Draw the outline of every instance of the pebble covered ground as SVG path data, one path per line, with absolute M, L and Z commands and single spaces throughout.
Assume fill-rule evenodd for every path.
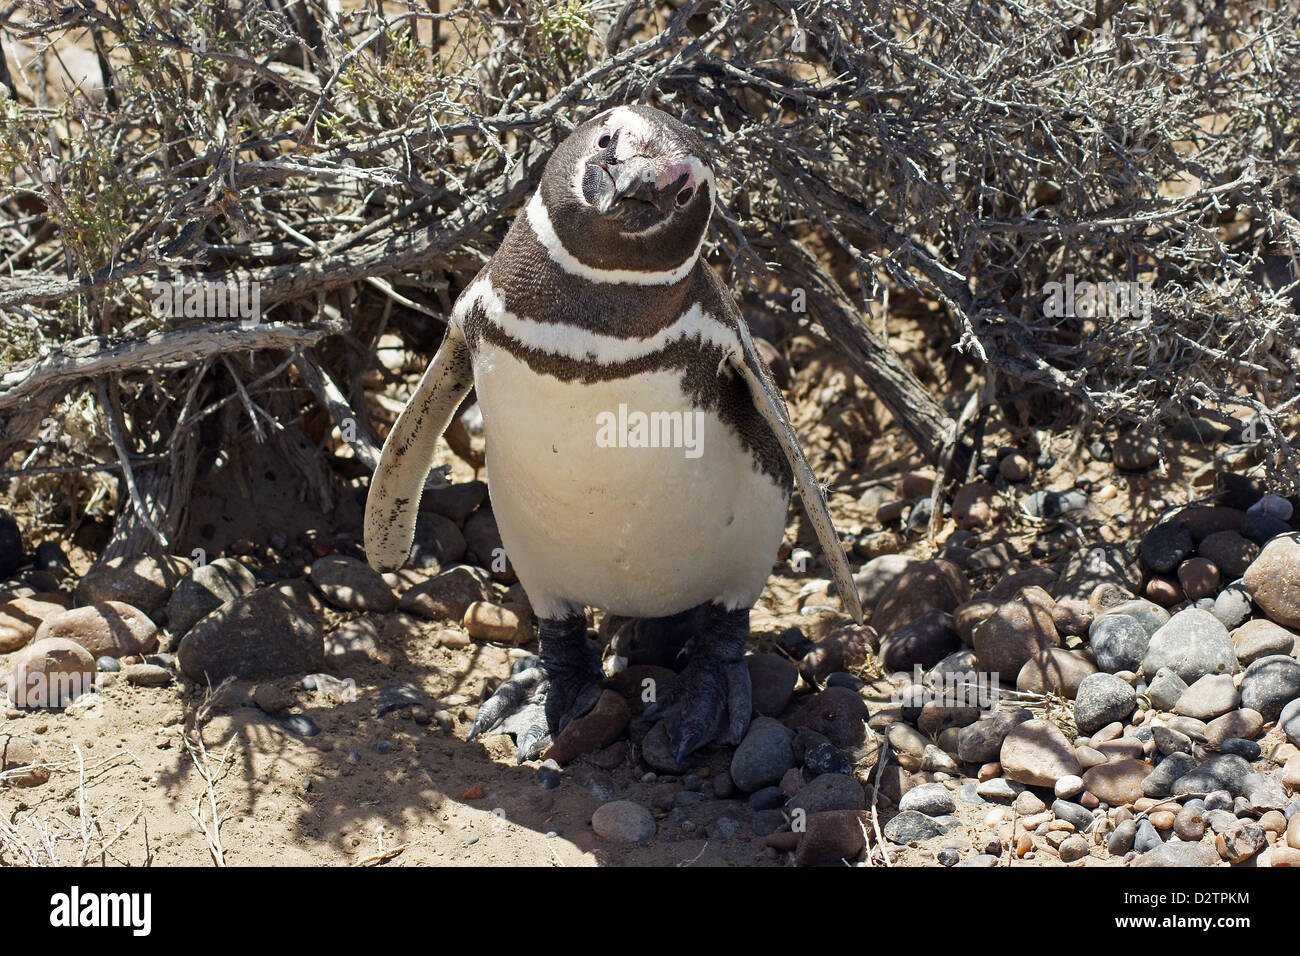
M 41 833 L 54 834 L 54 857 L 75 846 L 88 814 L 108 862 L 200 862 L 219 853 L 236 862 L 654 864 L 1300 866 L 1300 501 L 1275 495 L 1241 468 L 1201 476 L 1139 527 L 1111 501 L 1161 469 L 1159 444 L 1128 433 L 1084 452 L 1089 468 L 1075 480 L 1049 482 L 1043 461 L 1012 447 L 945 502 L 937 544 L 928 543 L 933 473 L 906 470 L 865 486 L 849 509 L 832 502 L 852 551 L 868 625 L 847 623 L 808 537 L 793 520 L 779 571 L 753 615 L 753 721 L 738 747 L 709 747 L 677 766 L 661 727 L 643 720 L 645 688 L 672 681 L 674 657 L 626 623 L 593 615 L 591 638 L 605 646 L 607 685 L 594 709 L 559 735 L 544 759 L 516 767 L 510 737 L 464 741 L 479 704 L 536 650 L 531 609 L 506 563 L 483 482 L 463 479 L 425 496 L 411 565 L 385 577 L 367 567 L 354 538 L 269 532 L 265 541 L 237 540 L 207 561 L 172 555 L 112 561 L 78 574 L 60 540 L 31 541 L 13 515 L 0 512 L 0 806 L 0 862 L 42 862 Z

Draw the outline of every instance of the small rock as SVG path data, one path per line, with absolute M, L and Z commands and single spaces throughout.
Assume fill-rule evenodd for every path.
M 1201 542 L 1198 548 L 1199 555 L 1209 560 L 1224 574 L 1231 580 L 1241 577 L 1260 552 L 1260 547 L 1236 531 L 1226 530 L 1207 535 Z
M 591 824 L 597 836 L 610 842 L 632 844 L 645 843 L 654 837 L 656 830 L 654 818 L 646 808 L 630 800 L 619 800 L 603 804 L 593 814 Z
M 1230 738 L 1241 738 L 1255 741 L 1263 732 L 1264 722 L 1263 717 L 1259 712 L 1248 708 L 1243 708 L 1228 712 L 1211 721 L 1206 728 L 1205 741 L 1212 747 L 1217 747 Z
M 1068 863 L 1088 857 L 1090 853 L 1090 845 L 1086 839 L 1077 835 L 1066 838 L 1059 847 L 1058 852 L 1062 861 Z
M 105 656 L 118 657 L 137 656 L 151 652 L 157 645 L 158 628 L 143 611 L 119 601 L 106 601 L 65 611 L 45 619 L 35 635 L 37 641 L 49 638 L 71 639 L 86 648 L 93 657 Z
M 625 699 L 619 694 L 611 690 L 603 690 L 592 710 L 583 716 L 570 721 L 555 738 L 545 757 L 561 764 L 568 763 L 580 755 L 597 751 L 611 744 L 623 733 L 631 718 L 631 710 Z
M 1259 712 L 1265 720 L 1273 720 L 1279 717 L 1284 706 L 1300 697 L 1300 660 L 1285 655 L 1273 655 L 1256 660 L 1248 666 L 1242 678 L 1240 690 L 1242 706 Z
M 127 665 L 122 671 L 125 678 L 130 684 L 146 687 L 156 687 L 168 685 L 173 679 L 172 674 L 167 668 L 153 664 L 145 663 L 135 663 Z
M 532 637 L 532 629 L 513 608 L 484 601 L 476 601 L 468 606 L 461 622 L 473 639 L 493 643 L 502 643 L 516 645 L 527 643 Z
M 898 805 L 901 811 L 915 811 L 933 817 L 956 813 L 956 803 L 952 794 L 940 783 L 931 783 L 912 788 L 904 795 Z
M 456 565 L 447 568 L 435 576 L 408 589 L 398 602 L 399 609 L 432 620 L 461 621 L 472 603 L 489 601 L 491 594 L 490 577 L 481 569 L 468 565 Z
M 824 774 L 815 778 L 799 790 L 790 800 L 789 807 L 791 811 L 802 809 L 807 814 L 838 810 L 856 811 L 865 808 L 865 800 L 862 785 L 852 778 L 841 774 Z
M 798 669 L 795 664 L 784 657 L 776 654 L 758 653 L 746 657 L 750 677 L 752 706 L 756 714 L 775 717 L 782 713 L 793 698 L 795 687 L 799 679 Z
M 343 610 L 366 611 L 385 613 L 396 608 L 397 599 L 380 574 L 358 559 L 342 555 L 335 554 L 320 558 L 311 565 L 310 579 L 329 603 Z
M 997 673 L 1005 681 L 1014 682 L 1025 663 L 1060 643 L 1052 613 L 1053 599 L 1041 587 L 1024 588 L 973 630 L 973 643 L 977 657 L 983 670 Z
M 87 574 L 79 581 L 75 590 L 77 605 L 90 605 L 102 602 L 116 601 L 139 609 L 147 614 L 157 610 L 167 603 L 172 590 L 189 571 L 189 561 L 169 555 L 158 557 L 144 555 L 132 557 L 125 556 L 111 559 Z
M 94 658 L 82 645 L 68 639 L 55 637 L 35 641 L 10 657 L 10 670 L 6 687 L 9 699 L 13 706 L 23 709 L 62 708 L 93 689 L 96 670 Z
M 795 761 L 790 730 L 772 718 L 760 716 L 753 720 L 745 737 L 735 751 L 730 766 L 730 775 L 736 786 L 744 792 L 751 792 L 778 782 L 787 771 L 795 766 Z
M 1142 663 L 1142 674 L 1153 675 L 1163 667 L 1172 669 L 1189 684 L 1208 674 L 1232 674 L 1236 668 L 1236 651 L 1226 627 L 1212 614 L 1196 608 L 1188 608 L 1175 615 L 1153 635 Z
M 840 863 L 855 860 L 865 846 L 865 836 L 862 823 L 858 813 L 849 811 L 829 811 L 808 815 L 806 822 L 806 830 L 799 842 L 795 854 L 794 861 L 797 866 L 810 866 Z
M 178 653 L 181 670 L 194 681 L 216 685 L 226 678 L 270 678 L 319 670 L 324 661 L 323 640 L 315 620 L 291 602 L 279 590 L 259 590 L 224 605 L 201 620 L 182 639 Z
M 910 670 L 915 666 L 930 668 L 961 645 L 961 639 L 954 629 L 952 615 L 942 610 L 932 609 L 923 613 L 898 630 L 883 639 L 880 646 L 879 656 L 886 669 L 891 671 Z
M 1243 574 L 1242 583 L 1254 602 L 1275 622 L 1285 627 L 1300 629 L 1300 533 L 1280 535 L 1266 544 L 1258 557 Z
M 1250 772 L 1249 764 L 1240 756 L 1224 754 L 1213 758 L 1202 765 L 1179 777 L 1173 784 L 1172 793 L 1176 796 L 1189 795 L 1193 796 L 1207 794 L 1217 790 L 1224 790 L 1234 795 L 1240 795 L 1244 787 L 1245 778 Z
M 1017 725 L 1004 739 L 1000 752 L 1000 761 L 1004 773 L 1010 780 L 1032 786 L 1052 787 L 1059 778 L 1069 775 L 1079 775 L 1082 768 L 1069 742 L 1059 728 L 1049 721 L 1036 718 Z
M 1290 655 L 1295 645 L 1297 635 L 1290 631 L 1266 619 L 1249 620 L 1232 632 L 1232 638 L 1237 654 L 1238 660 L 1243 667 L 1247 666 L 1264 657 L 1279 655 Z
M 1166 667 L 1159 670 L 1148 686 L 1146 696 L 1153 706 L 1160 710 L 1169 711 L 1173 710 L 1177 703 L 1188 687 L 1185 681 L 1171 668 Z
M 1193 682 L 1180 697 L 1174 709 L 1180 715 L 1206 720 L 1220 716 L 1238 707 L 1241 702 L 1240 697 L 1231 675 L 1227 674 L 1208 674 Z
M 1112 446 L 1112 459 L 1116 467 L 1125 471 L 1139 471 L 1149 469 L 1160 460 L 1160 447 L 1158 439 L 1153 436 L 1135 432 L 1118 435 Z
M 1171 842 L 1162 844 L 1147 852 L 1132 865 L 1140 867 L 1200 867 L 1213 866 L 1218 863 L 1218 855 L 1212 847 L 1202 843 Z
M 1189 600 L 1195 601 L 1201 598 L 1218 594 L 1220 583 L 1220 569 L 1207 559 L 1202 557 L 1193 557 L 1183 562 L 1178 568 L 1178 578 L 1184 593 Z
M 1143 563 L 1155 573 L 1168 573 L 1179 567 L 1185 560 L 1195 553 L 1195 545 L 1190 531 L 1185 524 L 1171 521 L 1159 524 L 1145 535 L 1140 544 L 1139 555 Z
M 902 811 L 891 819 L 883 828 L 883 835 L 891 842 L 904 845 L 929 840 L 946 833 L 948 829 L 930 817 L 916 811 Z
M 173 634 L 182 635 L 201 619 L 224 604 L 255 590 L 258 584 L 251 571 L 242 563 L 232 557 L 220 557 L 197 567 L 177 584 L 170 597 L 167 607 L 167 627 Z
M 1136 704 L 1136 694 L 1132 686 L 1112 674 L 1101 672 L 1089 676 L 1080 683 L 1075 701 L 1075 721 L 1081 733 L 1092 734 L 1113 721 L 1123 721 L 1132 714 Z
M 1084 788 L 1100 800 L 1112 806 L 1124 806 L 1132 804 L 1144 796 L 1142 784 L 1154 769 L 1148 764 L 1135 758 L 1122 758 L 1112 762 L 1093 767 L 1083 773 Z

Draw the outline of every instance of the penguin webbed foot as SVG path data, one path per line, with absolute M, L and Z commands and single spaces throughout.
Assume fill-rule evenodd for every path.
M 739 743 L 747 731 L 752 711 L 751 683 L 744 653 L 748 638 L 748 609 L 729 611 L 715 607 L 706 631 L 697 639 L 688 664 L 658 700 L 646 710 L 645 718 L 662 720 L 675 760 L 680 764 L 692 753 L 710 742 L 725 744 Z
M 571 721 L 589 712 L 600 697 L 602 673 L 599 654 L 585 638 L 585 617 L 577 620 L 541 622 L 539 642 L 541 653 L 532 664 L 512 675 L 480 708 L 468 738 L 472 740 L 481 734 L 495 732 L 514 735 L 516 739 L 518 764 L 537 757 L 551 745 L 554 737 Z

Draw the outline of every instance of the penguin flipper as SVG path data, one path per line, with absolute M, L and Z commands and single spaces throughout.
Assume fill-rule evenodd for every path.
M 400 416 L 387 436 L 367 497 L 364 524 L 365 551 L 370 565 L 380 572 L 400 569 L 410 553 L 422 490 L 433 463 L 437 443 L 463 399 L 474 384 L 468 344 L 459 323 L 453 320 L 448 326 L 443 342 Z
M 845 552 L 835 531 L 833 522 L 819 484 L 799 444 L 783 398 L 777 390 L 751 337 L 745 320 L 736 309 L 733 315 L 741 349 L 729 355 L 729 365 L 746 383 L 756 407 L 775 435 L 790 465 L 803 505 L 830 564 L 841 602 L 858 624 L 863 623 L 864 615 Z

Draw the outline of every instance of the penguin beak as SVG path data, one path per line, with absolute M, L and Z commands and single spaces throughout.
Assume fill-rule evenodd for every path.
M 621 161 L 608 162 L 602 158 L 589 161 L 589 167 L 595 167 L 603 173 L 595 204 L 601 213 L 610 213 L 618 208 L 619 217 L 630 220 L 625 224 L 638 228 L 648 227 L 647 214 L 660 220 L 674 210 L 676 199 L 682 190 L 692 185 L 690 166 L 680 159 L 636 155 Z M 639 200 L 631 206 L 618 206 L 626 199 Z

